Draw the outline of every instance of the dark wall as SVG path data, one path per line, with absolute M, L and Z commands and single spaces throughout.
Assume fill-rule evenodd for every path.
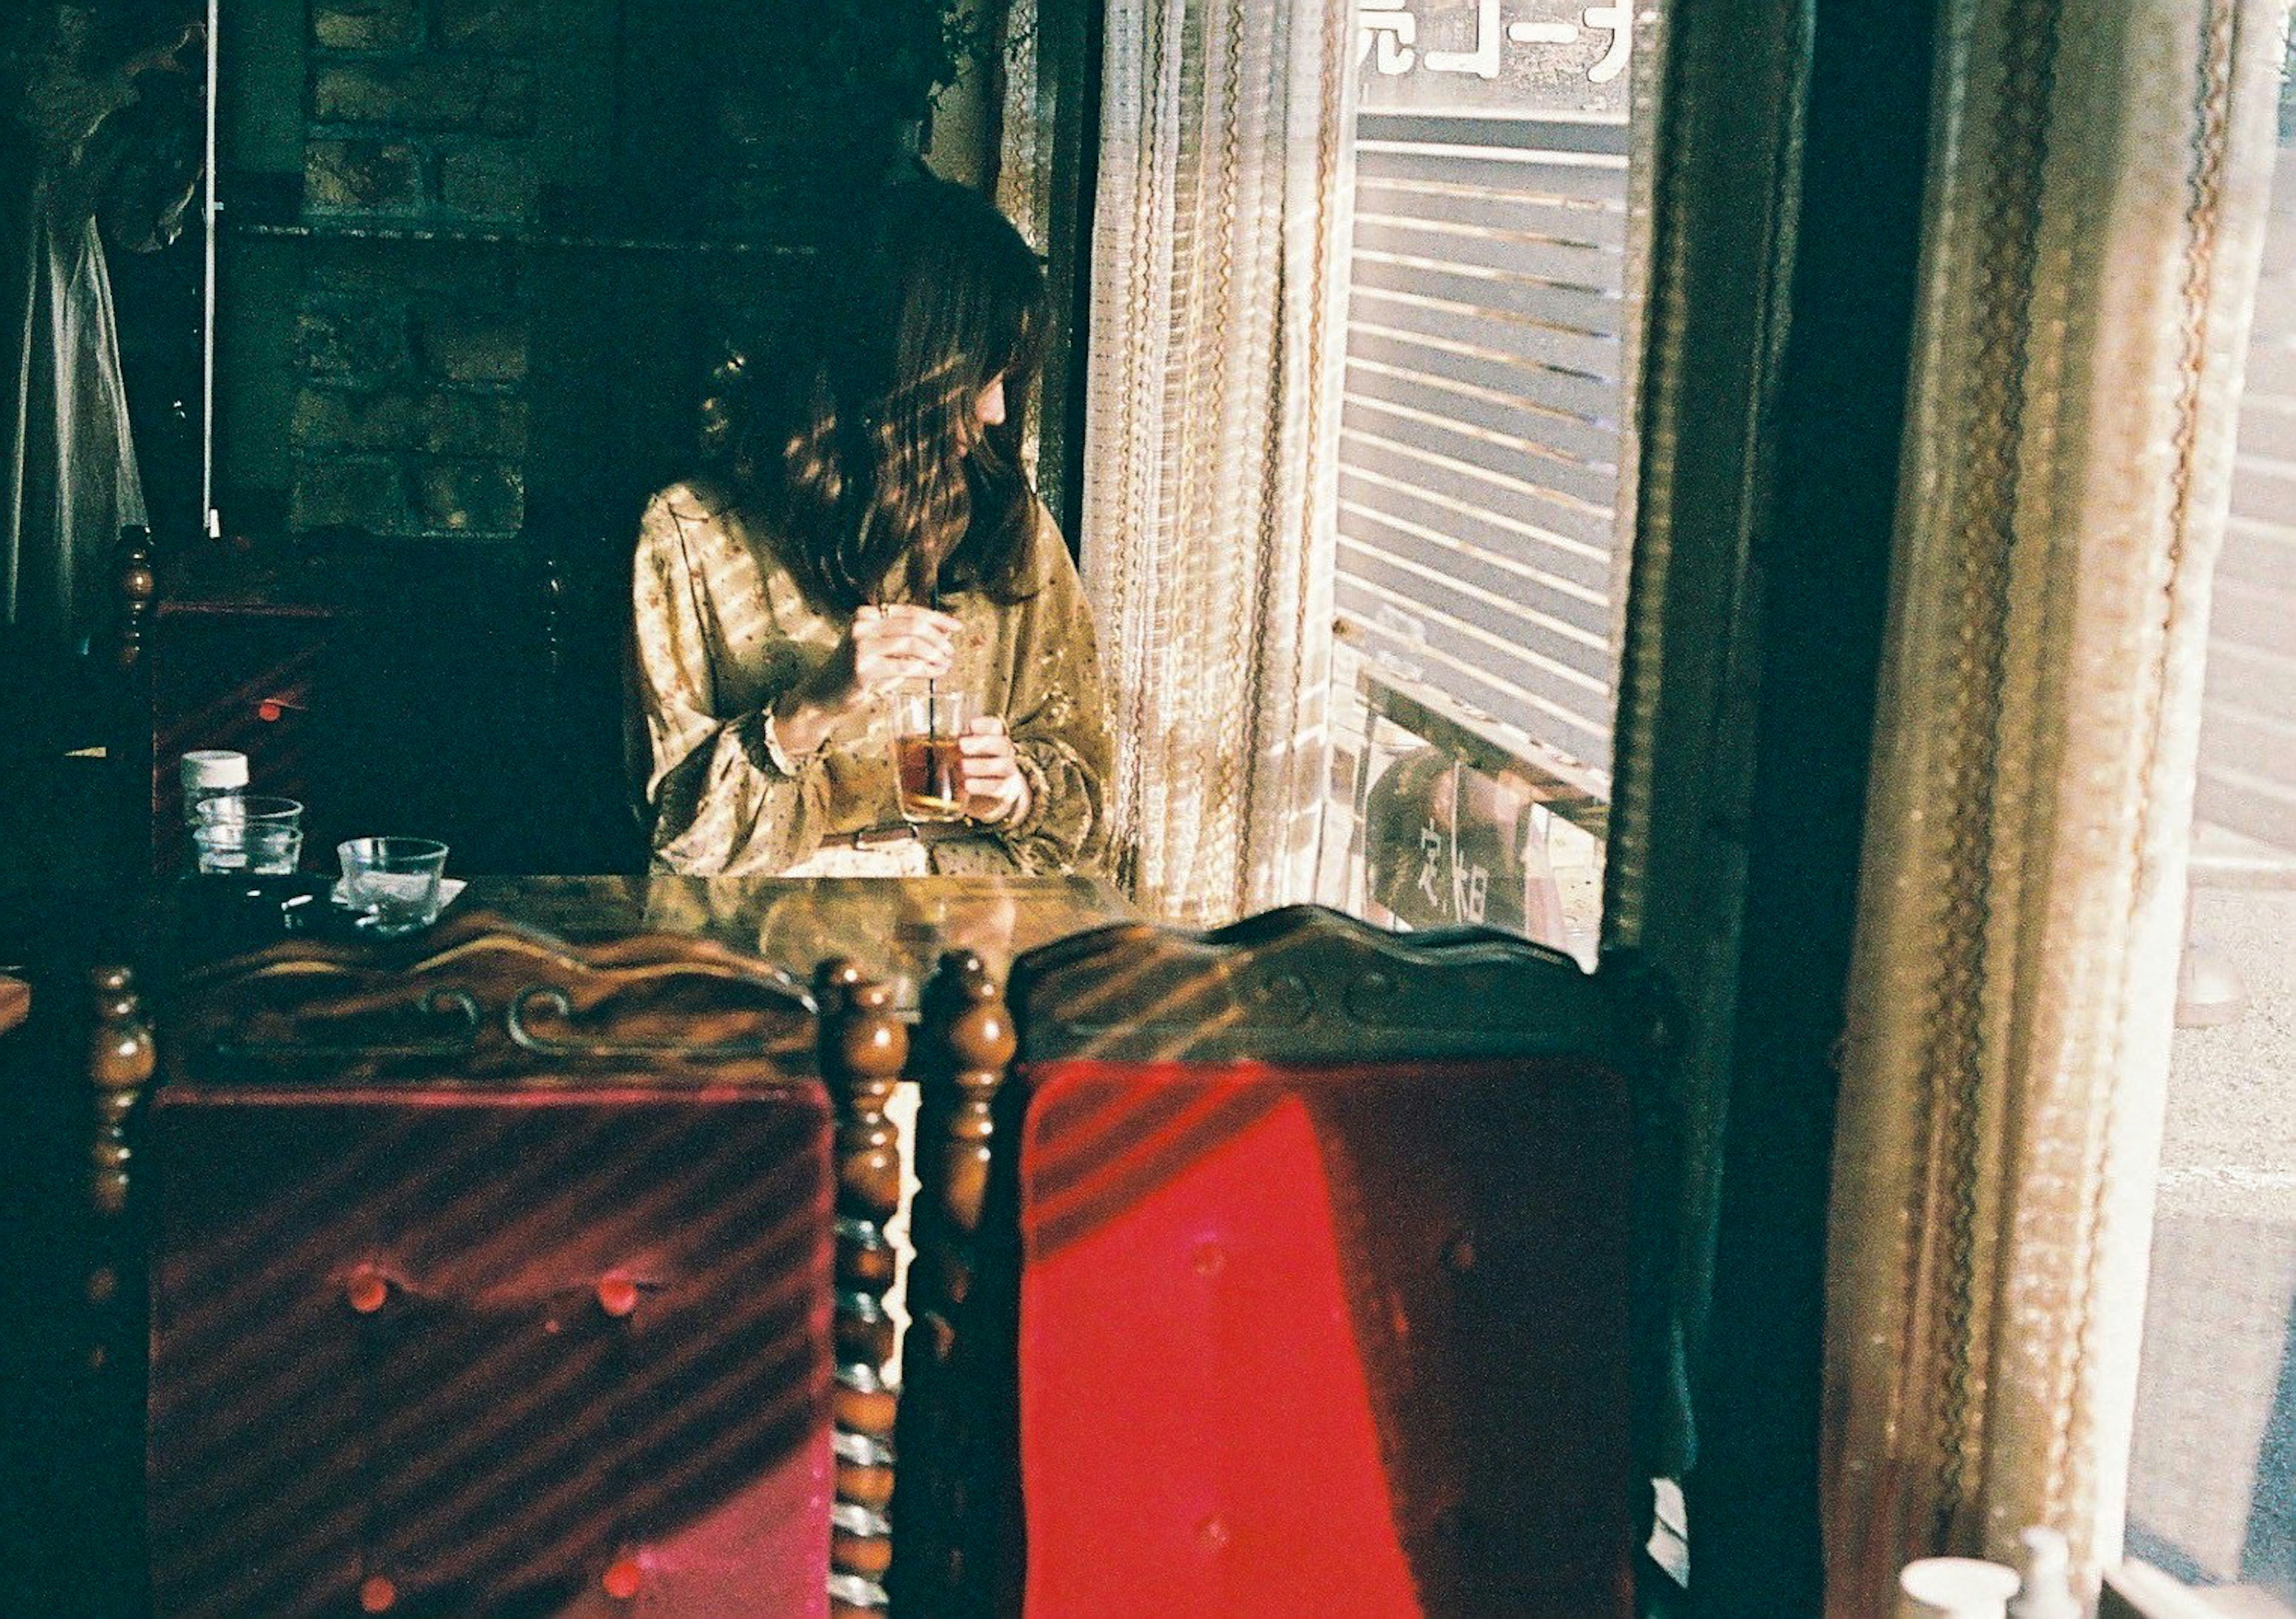
M 784 319 L 792 260 L 821 215 L 898 163 L 932 70 L 895 50 L 905 28 L 939 29 L 933 0 L 871 7 L 880 28 L 840 32 L 833 19 L 861 10 L 775 0 L 231 0 L 224 6 L 218 110 L 226 229 L 217 295 L 218 482 L 226 523 L 257 532 L 511 539 L 564 508 L 625 507 L 686 459 L 698 386 L 726 343 Z

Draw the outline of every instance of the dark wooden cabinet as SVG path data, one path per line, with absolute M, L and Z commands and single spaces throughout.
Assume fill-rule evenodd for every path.
M 229 748 L 249 756 L 251 790 L 295 797 L 311 806 L 306 827 L 308 840 L 317 846 L 334 828 L 312 786 L 325 778 L 332 695 L 321 671 L 337 616 L 327 608 L 193 600 L 160 602 L 146 650 L 152 682 L 151 854 L 155 876 L 184 870 L 192 857 L 178 762 L 187 750 Z
M 456 872 L 607 871 L 633 868 L 641 859 L 620 769 L 619 602 L 605 576 L 529 562 L 523 547 L 472 547 L 392 552 L 373 548 L 290 573 L 253 568 L 189 569 L 163 585 L 147 638 L 151 701 L 151 854 L 155 875 L 183 870 L 190 856 L 178 775 L 181 755 L 194 748 L 227 748 L 248 754 L 251 790 L 289 796 L 305 804 L 305 869 L 330 870 L 334 845 L 346 837 L 402 833 L 447 840 Z

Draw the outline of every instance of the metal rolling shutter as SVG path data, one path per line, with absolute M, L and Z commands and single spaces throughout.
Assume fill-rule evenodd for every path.
M 1620 423 L 1628 391 L 1621 373 L 1628 184 L 1627 129 L 1622 120 L 1365 114 L 1360 118 L 1342 448 L 1337 600 L 1343 634 L 1367 658 L 1607 776 L 1614 696 L 1615 510 Z

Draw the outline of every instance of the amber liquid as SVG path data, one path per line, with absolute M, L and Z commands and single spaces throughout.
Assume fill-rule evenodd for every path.
M 895 748 L 899 786 L 900 814 L 912 822 L 949 822 L 964 817 L 960 744 L 953 736 L 905 735 L 896 739 Z

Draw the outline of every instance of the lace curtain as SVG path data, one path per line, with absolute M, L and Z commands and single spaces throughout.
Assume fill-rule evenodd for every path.
M 2010 1560 L 2021 1526 L 2047 1523 L 2069 1533 L 2087 1577 L 2117 1557 L 2185 887 L 2209 579 L 2226 519 L 2235 409 L 2268 184 L 2284 0 L 1946 0 L 1924 276 L 1837 1140 L 1829 1270 L 1825 1497 L 1829 1610 L 1837 1619 L 1887 1614 L 1894 1573 L 1910 1557 L 1949 1550 Z
M 1082 558 L 1086 586 L 1100 609 L 1119 738 L 1116 803 L 1125 879 L 1144 907 L 1170 920 L 1205 925 L 1310 893 L 1324 787 L 1340 370 L 1344 350 L 1344 252 L 1353 96 L 1349 0 L 1113 0 L 1108 8 L 1093 266 Z
M 1054 112 L 1039 70 L 1039 25 L 1037 0 L 1008 0 L 1002 29 L 1002 74 L 996 194 L 996 203 L 1041 255 L 1049 248 L 1051 161 L 1049 133 Z

